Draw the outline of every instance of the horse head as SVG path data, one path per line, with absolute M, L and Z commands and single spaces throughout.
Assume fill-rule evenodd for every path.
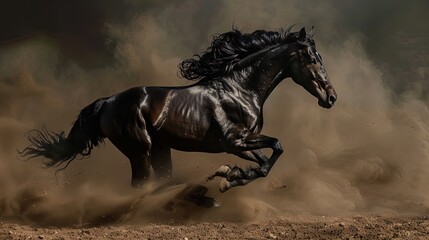
M 291 54 L 291 76 L 294 82 L 304 87 L 307 91 L 318 99 L 318 103 L 321 107 L 328 108 L 332 107 L 337 99 L 337 96 L 334 88 L 330 81 L 322 61 L 322 58 L 316 49 L 315 44 L 312 38 L 313 36 L 313 29 L 308 35 L 306 32 L 304 27 L 297 33 L 297 37 L 294 50 Z

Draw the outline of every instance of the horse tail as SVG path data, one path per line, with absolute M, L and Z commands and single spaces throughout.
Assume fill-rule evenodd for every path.
M 40 156 L 47 158 L 43 163 L 48 167 L 58 167 L 65 163 L 65 165 L 62 169 L 66 168 L 72 160 L 79 156 L 82 158 L 86 156 L 90 155 L 92 149 L 102 143 L 105 136 L 102 132 L 99 121 L 101 109 L 108 98 L 100 98 L 83 109 L 82 109 L 69 133 L 67 137 L 66 137 L 64 132 L 56 133 L 47 130 L 45 126 L 40 130 L 31 130 L 28 139 L 32 144 L 18 153 L 27 160 Z

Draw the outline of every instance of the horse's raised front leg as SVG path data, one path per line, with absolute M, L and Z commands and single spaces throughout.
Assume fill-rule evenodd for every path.
M 235 155 L 247 160 L 249 160 L 258 163 L 260 166 L 266 163 L 269 159 L 268 157 L 263 154 L 261 150 L 256 150 L 244 151 L 242 152 L 234 153 Z
M 247 151 L 237 152 L 233 153 L 233 154 L 239 157 L 256 163 L 260 166 L 264 165 L 269 159 L 268 157 L 263 154 L 261 150 L 251 150 Z M 234 167 L 232 167 L 228 165 L 224 165 L 219 168 L 214 174 L 208 177 L 208 180 L 212 180 L 216 177 L 222 177 L 226 178 L 233 168 Z
M 246 184 L 260 177 L 266 177 L 279 157 L 284 152 L 278 139 L 270 137 L 257 133 L 251 133 L 246 135 L 242 138 L 231 141 L 233 143 L 231 147 L 230 152 L 239 156 L 244 154 L 244 160 L 251 156 L 245 151 L 250 151 L 254 159 L 259 163 L 259 167 L 245 170 L 238 167 L 231 168 L 230 166 L 226 165 L 221 167 L 215 174 L 217 176 L 226 177 L 221 184 L 220 191 L 223 192 L 233 187 Z M 253 151 L 255 150 L 259 150 L 265 148 L 271 148 L 273 152 L 269 159 L 260 151 Z

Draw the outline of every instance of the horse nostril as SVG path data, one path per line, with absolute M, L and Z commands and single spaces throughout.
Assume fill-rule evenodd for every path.
M 336 99 L 337 99 L 335 95 L 329 95 L 328 102 L 329 100 L 329 104 L 333 105 L 335 103 Z

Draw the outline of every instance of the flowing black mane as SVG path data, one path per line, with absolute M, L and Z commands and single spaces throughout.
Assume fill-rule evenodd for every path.
M 181 76 L 189 80 L 199 80 L 204 78 L 211 79 L 218 79 L 228 73 L 233 67 L 235 63 L 251 54 L 273 45 L 295 41 L 297 40 L 297 33 L 290 31 L 292 27 L 290 27 L 285 30 L 273 31 L 258 30 L 252 33 L 242 33 L 237 29 L 218 35 L 214 36 L 210 47 L 200 55 L 194 55 L 193 58 L 187 59 L 180 63 L 179 66 Z

